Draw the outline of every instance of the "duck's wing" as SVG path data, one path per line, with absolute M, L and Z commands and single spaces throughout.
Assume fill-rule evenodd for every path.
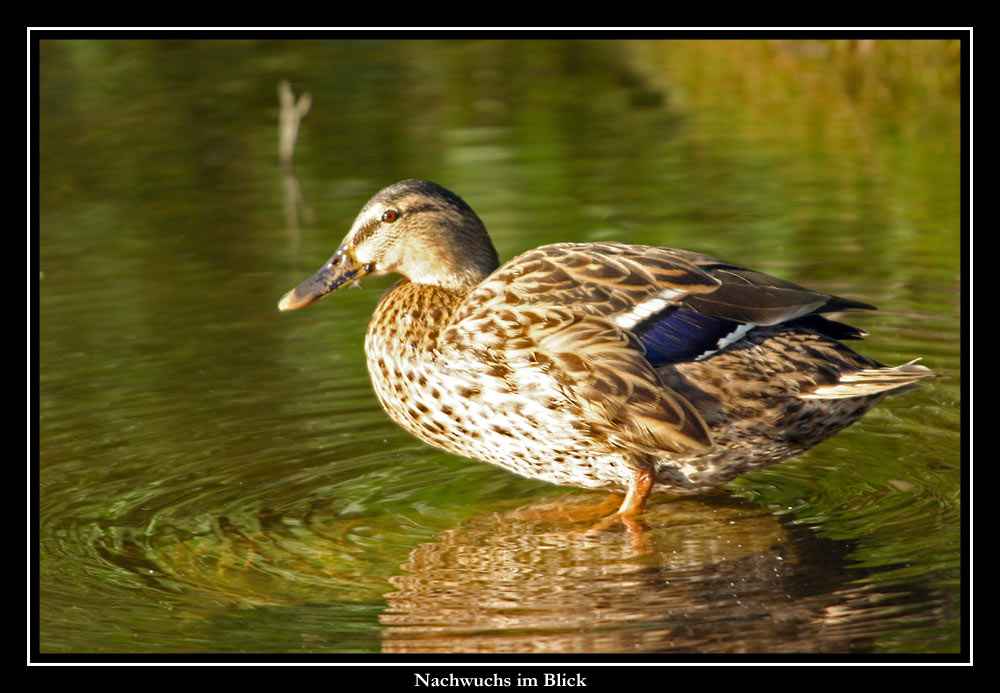
M 597 243 L 548 245 L 526 253 L 501 266 L 469 296 L 456 315 L 456 322 L 478 313 L 512 307 L 557 306 L 608 320 L 639 339 L 651 364 L 659 365 L 703 358 L 734 342 L 755 327 L 795 322 L 840 340 L 864 336 L 864 331 L 823 318 L 822 313 L 853 309 L 873 309 L 868 304 L 825 294 L 706 255 L 682 250 L 607 242 Z
M 485 372 L 505 379 L 510 390 L 524 396 L 538 396 L 545 407 L 573 411 L 586 435 L 595 442 L 604 441 L 609 449 L 635 449 L 657 455 L 669 450 L 680 453 L 704 450 L 712 446 L 711 436 L 700 414 L 686 399 L 665 387 L 635 336 L 606 319 L 575 309 L 537 302 L 533 304 L 484 304 L 471 308 L 466 317 L 447 326 L 438 337 L 439 350 L 447 359 L 450 349 L 456 360 L 473 354 L 475 362 L 494 366 Z
M 584 419 L 596 433 L 641 449 L 685 451 L 709 448 L 712 437 L 698 412 L 686 399 L 663 385 L 655 366 L 705 357 L 736 341 L 754 327 L 798 320 L 836 338 L 858 337 L 862 331 L 821 318 L 820 312 L 872 306 L 823 294 L 704 255 L 685 251 L 607 242 L 542 246 L 505 263 L 465 299 L 441 337 L 457 347 L 540 365 L 582 409 Z

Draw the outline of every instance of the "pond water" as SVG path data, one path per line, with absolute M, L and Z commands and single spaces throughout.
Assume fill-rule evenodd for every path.
M 957 653 L 961 645 L 961 429 L 959 48 L 957 42 L 430 40 L 229 41 L 47 39 L 38 44 L 38 278 L 31 290 L 37 303 L 37 604 L 40 653 L 598 654 L 603 653 Z M 871 333 L 856 349 L 889 365 L 916 359 L 945 376 L 887 401 L 851 428 L 796 459 L 732 483 L 725 493 L 693 498 L 655 497 L 643 519 L 649 531 L 640 547 L 622 530 L 577 534 L 532 519 L 532 510 L 555 502 L 597 502 L 603 495 L 555 487 L 426 447 L 390 422 L 371 391 L 363 355 L 364 333 L 375 304 L 393 278 L 375 278 L 303 312 L 279 314 L 276 301 L 330 256 L 368 196 L 387 184 L 412 176 L 433 179 L 463 196 L 487 224 L 502 259 L 553 241 L 616 240 L 699 250 L 815 288 L 880 306 L 849 321 Z M 278 162 L 278 85 L 311 95 L 289 174 Z

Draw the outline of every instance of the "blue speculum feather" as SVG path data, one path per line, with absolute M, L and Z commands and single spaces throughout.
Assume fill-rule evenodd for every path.
M 708 352 L 719 348 L 719 342 L 744 324 L 739 322 L 698 313 L 681 308 L 673 307 L 673 309 L 659 314 L 637 326 L 634 331 L 646 349 L 646 358 L 654 365 L 659 365 L 692 360 Z

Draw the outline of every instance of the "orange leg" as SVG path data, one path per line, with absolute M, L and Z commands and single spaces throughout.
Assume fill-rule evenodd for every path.
M 597 523 L 589 529 L 601 531 L 607 528 L 619 519 L 629 532 L 633 534 L 642 534 L 644 530 L 636 517 L 643 509 L 655 483 L 655 478 L 651 469 L 644 468 L 636 471 L 629 484 L 625 497 L 617 511 Z
M 629 530 L 635 530 L 638 526 L 637 516 L 643 509 L 654 485 L 655 479 L 652 469 L 644 468 L 637 471 L 631 480 L 624 500 L 615 514 Z
M 655 478 L 652 469 L 645 468 L 636 470 L 629 483 L 624 499 L 619 502 L 622 494 L 612 494 L 598 505 L 555 505 L 548 508 L 520 511 L 519 515 L 525 519 L 547 522 L 569 522 L 573 523 L 602 518 L 595 524 L 583 530 L 573 531 L 603 531 L 620 520 L 632 538 L 634 547 L 641 548 L 645 546 L 646 530 L 637 519 L 639 514 L 644 508 L 655 482 Z M 616 506 L 617 510 L 610 513 Z

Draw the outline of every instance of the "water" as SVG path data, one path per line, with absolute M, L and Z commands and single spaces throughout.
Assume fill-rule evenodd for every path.
M 735 44 L 542 41 L 67 41 L 42 41 L 39 53 L 39 214 L 37 302 L 38 627 L 40 653 L 690 653 L 952 653 L 960 649 L 961 406 L 958 94 L 950 76 L 954 46 L 929 44 L 889 70 L 887 49 L 813 42 Z M 329 257 L 367 197 L 386 184 L 408 177 L 429 177 L 460 193 L 484 219 L 503 259 L 546 242 L 607 239 L 695 249 L 881 307 L 850 321 L 872 333 L 858 349 L 890 365 L 916 358 L 947 377 L 888 401 L 851 428 L 799 458 L 732 484 L 728 493 L 695 499 L 655 498 L 644 518 L 651 531 L 639 547 L 622 531 L 581 535 L 531 518 L 533 508 L 565 501 L 596 502 L 603 497 L 539 483 L 428 448 L 396 427 L 378 407 L 365 371 L 361 342 L 374 305 L 392 279 L 371 279 L 306 311 L 280 315 L 276 300 Z M 278 83 L 313 94 L 288 178 L 277 162 Z

